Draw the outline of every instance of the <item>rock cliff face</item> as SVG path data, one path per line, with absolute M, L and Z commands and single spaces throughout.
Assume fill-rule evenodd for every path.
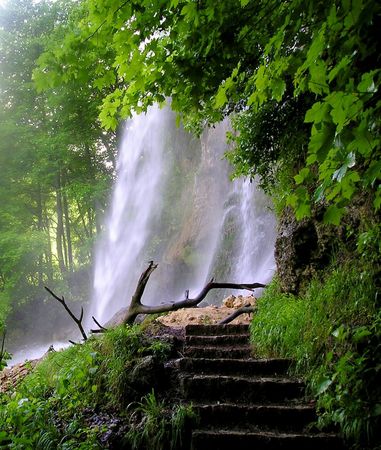
M 309 281 L 314 274 L 328 264 L 331 258 L 334 247 L 338 239 L 338 233 L 341 234 L 342 230 L 328 226 L 322 225 L 318 212 L 314 217 L 297 221 L 291 209 L 286 207 L 279 221 L 278 230 L 278 234 L 275 246 L 275 257 L 277 268 L 277 272 L 281 288 L 284 292 L 295 293 L 302 289 L 304 284 Z

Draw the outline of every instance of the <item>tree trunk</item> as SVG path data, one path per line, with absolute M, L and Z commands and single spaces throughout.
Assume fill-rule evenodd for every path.
M 97 212 L 100 208 L 98 200 L 94 198 L 91 206 L 92 212 L 89 208 L 89 224 L 91 224 L 90 230 L 92 234 L 95 224 L 95 230 L 98 236 L 101 230 L 99 222 L 97 219 Z M 89 145 L 86 142 L 85 147 L 85 153 L 87 158 L 89 171 L 90 176 L 92 181 L 96 181 L 96 171 L 93 163 L 93 159 Z
M 82 211 L 82 209 L 78 200 L 76 201 L 78 213 L 80 217 L 82 224 L 83 229 L 86 237 L 89 238 L 90 238 L 90 234 L 88 229 L 88 225 L 86 224 L 85 215 Z
M 63 213 L 62 201 L 61 192 L 61 181 L 60 172 L 58 171 L 56 178 L 56 207 L 57 221 L 56 236 L 57 254 L 59 266 L 61 274 L 66 274 L 66 267 L 64 257 L 65 250 L 64 249 L 64 241 L 63 243 L 64 236 Z
M 46 205 L 44 202 L 43 209 L 44 225 L 45 231 L 47 235 L 47 246 L 45 256 L 46 272 L 49 283 L 53 280 L 53 275 L 52 252 L 52 246 L 50 230 L 50 220 L 48 216 Z
M 41 186 L 42 185 L 38 184 L 37 189 L 37 199 L 36 197 L 37 207 L 38 231 L 42 232 L 44 228 L 43 223 L 43 210 L 42 197 Z M 39 289 L 43 287 L 44 264 L 44 253 L 43 251 L 39 254 L 38 259 L 38 283 Z
M 62 189 L 63 210 L 65 222 L 66 239 L 67 249 L 67 265 L 69 272 L 73 272 L 73 252 L 72 247 L 71 228 L 68 203 L 67 195 L 65 191 L 66 181 L 66 177 L 63 172 L 62 179 L 62 185 L 63 191 Z

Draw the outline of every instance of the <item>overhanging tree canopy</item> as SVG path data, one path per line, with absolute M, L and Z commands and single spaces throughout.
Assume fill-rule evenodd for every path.
M 63 42 L 55 43 L 41 57 L 33 78 L 41 89 L 47 82 L 52 86 L 74 79 L 90 84 L 95 88 L 112 90 L 104 99 L 100 117 L 105 128 L 116 128 L 119 118 L 143 111 L 154 102 L 164 102 L 167 97 L 172 98 L 172 107 L 187 124 L 199 130 L 206 123 L 213 123 L 235 110 L 259 111 L 271 101 L 281 105 L 289 95 L 299 98 L 312 98 L 312 104 L 306 107 L 305 122 L 311 126 L 308 149 L 303 168 L 295 177 L 296 188 L 287 199 L 299 218 L 311 214 L 311 204 L 316 201 L 326 206 L 325 221 L 338 224 L 348 204 L 358 192 L 365 191 L 372 196 L 374 207 L 377 211 L 381 203 L 379 147 L 379 118 L 380 44 L 375 38 L 380 22 L 380 6 L 378 2 L 358 0 L 337 0 L 333 2 L 294 0 L 283 2 L 242 0 L 216 1 L 173 0 L 143 1 L 87 0 L 80 4 L 79 10 L 68 28 Z

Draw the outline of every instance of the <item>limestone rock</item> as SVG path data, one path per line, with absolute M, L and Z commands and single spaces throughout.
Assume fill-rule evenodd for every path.
M 281 289 L 285 292 L 296 293 L 305 285 L 306 285 L 315 273 L 329 264 L 332 255 L 336 244 L 343 231 L 343 227 L 335 227 L 322 224 L 322 215 L 323 211 L 315 211 L 311 218 L 304 219 L 298 222 L 291 208 L 286 208 L 283 213 L 279 221 L 278 230 L 278 235 L 275 246 L 275 257 L 277 268 L 277 274 L 280 284 Z
M 228 308 L 232 308 L 234 307 L 234 303 L 236 299 L 237 298 L 233 295 L 231 295 L 227 297 L 222 301 L 223 306 Z

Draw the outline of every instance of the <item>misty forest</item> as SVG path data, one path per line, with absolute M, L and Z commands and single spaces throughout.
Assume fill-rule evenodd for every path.
M 380 305 L 381 201 L 380 114 L 381 4 L 368 0 L 0 0 L 0 449 L 51 449 L 202 450 L 206 449 L 381 450 L 381 324 Z

